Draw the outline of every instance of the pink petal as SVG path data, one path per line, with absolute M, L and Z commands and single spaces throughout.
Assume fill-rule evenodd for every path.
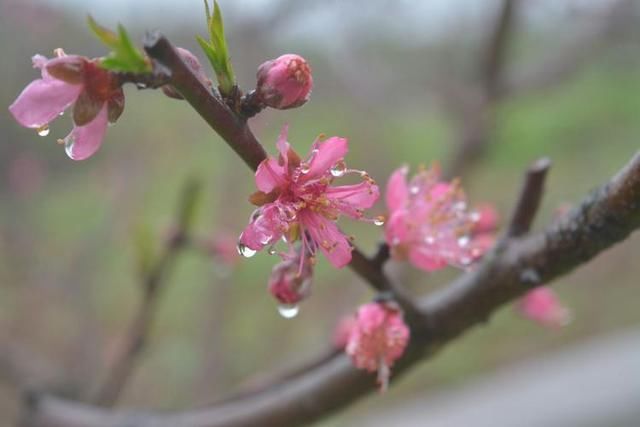
M 290 148 L 290 144 L 288 142 L 288 128 L 289 128 L 288 124 L 284 124 L 282 128 L 279 136 L 276 143 L 277 148 L 281 157 L 284 161 L 286 166 L 288 159 L 288 152 Z
M 240 237 L 240 243 L 254 250 L 260 250 L 266 246 L 276 242 L 287 228 L 288 224 L 284 221 L 280 207 L 273 203 L 266 205 L 258 210 L 259 214 L 249 223 L 243 232 Z
M 394 171 L 392 175 L 391 175 L 387 184 L 386 199 L 387 207 L 390 212 L 392 212 L 403 207 L 406 203 L 409 195 L 406 176 L 407 178 L 408 168 L 406 165 Z
M 352 257 L 351 252 L 352 249 L 347 238 L 338 228 L 334 222 L 322 216 L 307 210 L 300 212 L 300 221 L 303 226 L 305 231 L 309 233 L 320 249 L 334 267 L 341 268 L 345 266 L 350 262 Z
M 443 268 L 447 266 L 447 261 L 438 255 L 420 246 L 413 246 L 409 251 L 409 261 L 416 267 L 429 272 L 435 271 Z
M 72 104 L 79 95 L 84 86 L 80 85 L 75 85 L 51 78 L 34 80 L 25 88 L 9 108 L 10 111 L 18 123 L 25 127 L 34 128 L 39 128 L 49 123 Z
M 66 152 L 69 157 L 74 160 L 82 160 L 86 159 L 95 153 L 100 147 L 103 141 L 107 129 L 108 119 L 107 105 L 105 104 L 96 117 L 90 122 L 83 126 L 76 126 L 72 131 L 65 139 Z
M 379 198 L 379 190 L 378 186 L 366 181 L 361 183 L 352 185 L 347 185 L 327 188 L 326 195 L 330 200 L 334 201 L 342 213 L 357 219 L 362 217 L 361 210 L 372 207 Z
M 261 162 L 256 171 L 255 178 L 257 188 L 264 193 L 269 193 L 274 190 L 274 189 L 283 185 L 285 181 L 286 175 L 284 167 L 278 164 L 276 160 L 272 158 L 268 158 Z
M 385 235 L 388 246 L 394 246 L 408 242 L 411 236 L 409 232 L 409 228 L 407 222 L 407 211 L 403 209 L 394 211 L 386 222 L 385 227 Z
M 311 156 L 309 172 L 305 175 L 305 180 L 317 178 L 323 175 L 335 164 L 344 158 L 348 150 L 348 139 L 337 137 L 332 137 L 324 141 L 314 143 Z

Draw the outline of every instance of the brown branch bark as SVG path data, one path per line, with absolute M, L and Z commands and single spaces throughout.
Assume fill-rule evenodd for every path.
M 261 161 L 266 158 L 266 153 L 245 122 L 231 111 L 224 103 L 204 86 L 182 60 L 172 45 L 165 37 L 158 33 L 148 34 L 145 41 L 145 49 L 149 56 L 171 71 L 171 83 L 185 99 L 200 115 L 228 144 L 245 162 L 251 169 L 256 170 Z
M 518 237 L 523 235 L 529 231 L 540 204 L 544 190 L 544 185 L 551 163 L 549 159 L 543 158 L 535 162 L 528 170 L 525 176 L 522 188 L 508 227 L 507 232 L 507 237 Z
M 640 226 L 640 151 L 628 165 L 605 185 L 593 192 L 576 208 L 559 221 L 540 233 L 524 237 L 507 239 L 474 270 L 461 276 L 446 288 L 421 300 L 419 304 L 426 320 L 412 326 L 412 339 L 408 350 L 394 370 L 394 379 L 418 361 L 428 358 L 444 345 L 475 325 L 486 322 L 496 309 L 523 294 L 533 286 L 549 282 L 585 263 L 601 252 L 624 239 Z M 183 427 L 292 426 L 307 424 L 342 408 L 375 389 L 374 379 L 368 374 L 353 368 L 346 355 L 336 354 L 324 363 L 298 373 L 273 388 L 206 408 L 168 414 L 152 412 L 108 411 L 84 404 L 44 395 L 31 397 L 26 413 L 28 426 L 47 427 L 125 427 L 160 427 L 179 426 Z M 538 282 L 533 283 L 524 275 L 524 271 L 535 271 Z

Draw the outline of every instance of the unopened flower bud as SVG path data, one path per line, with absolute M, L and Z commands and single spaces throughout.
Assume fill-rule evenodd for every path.
M 298 303 L 310 295 L 312 279 L 313 269 L 311 262 L 307 259 L 303 263 L 301 270 L 298 263 L 294 260 L 286 260 L 279 263 L 273 268 L 268 287 L 269 291 L 280 304 L 287 305 L 292 305 Z
M 287 109 L 301 106 L 309 100 L 313 84 L 311 69 L 305 59 L 298 55 L 292 54 L 285 54 L 273 60 L 267 61 L 258 67 L 257 80 L 256 95 L 263 104 L 276 109 Z
M 212 83 L 205 73 L 199 61 L 195 55 L 186 49 L 178 47 L 176 49 L 179 55 L 184 62 L 200 81 L 208 90 L 212 85 Z M 171 85 L 166 85 L 161 88 L 164 94 L 175 99 L 183 99 L 182 95 Z

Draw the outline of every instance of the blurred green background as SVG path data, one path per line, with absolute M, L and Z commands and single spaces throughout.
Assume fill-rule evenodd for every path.
M 0 341 L 17 342 L 57 364 L 75 387 L 89 390 L 102 375 L 134 313 L 140 297 L 133 237 L 140 228 L 150 229 L 159 245 L 170 229 L 180 188 L 193 175 L 204 181 L 205 190 L 196 228 L 201 237 L 236 236 L 244 228 L 252 208 L 246 201 L 254 186 L 251 172 L 184 102 L 173 101 L 156 92 L 126 87 L 126 110 L 116 125 L 110 128 L 100 153 L 85 162 L 72 162 L 56 143 L 71 127 L 68 113 L 52 125 L 50 136 L 40 137 L 15 123 L 6 109 L 26 84 L 38 76 L 29 59 L 35 53 L 50 55 L 55 47 L 87 56 L 102 56 L 106 51 L 88 32 L 82 16 L 91 6 L 70 9 L 59 3 L 1 0 L 0 5 L 0 106 L 0 245 Z M 457 142 L 460 122 L 442 103 L 442 87 L 463 87 L 473 79 L 477 58 L 484 42 L 496 1 L 468 12 L 450 3 L 450 29 L 420 35 L 421 25 L 407 25 L 407 33 L 375 23 L 397 18 L 385 2 L 373 2 L 364 17 L 359 17 L 357 2 L 330 3 L 326 6 L 344 12 L 339 31 L 326 35 L 317 23 L 304 38 L 300 26 L 318 4 L 277 15 L 264 13 L 222 0 L 234 66 L 244 89 L 253 88 L 255 68 L 263 61 L 291 50 L 308 58 L 314 69 L 315 89 L 310 103 L 288 112 L 267 111 L 249 122 L 270 153 L 281 125 L 290 123 L 290 141 L 303 153 L 319 133 L 350 138 L 349 166 L 367 170 L 381 185 L 398 165 L 446 163 Z M 181 257 L 163 293 L 150 341 L 122 398 L 122 405 L 172 409 L 207 403 L 293 367 L 328 346 L 337 320 L 373 295 L 348 269 L 336 271 L 320 260 L 312 295 L 294 320 L 281 319 L 265 285 L 275 258 L 263 253 L 230 266 L 191 250 Z M 574 203 L 613 174 L 638 150 L 640 130 L 640 63 L 637 32 L 622 31 L 590 50 L 581 63 L 557 84 L 500 102 L 489 152 L 462 181 L 472 203 L 491 202 L 506 217 L 515 199 L 523 170 L 535 159 L 547 155 L 554 161 L 537 227 L 552 221 L 558 207 Z M 486 327 L 476 329 L 399 381 L 386 396 L 370 398 L 326 422 L 331 426 L 346 426 L 363 411 L 412 395 L 427 395 L 443 386 L 458 384 L 498 366 L 640 324 L 637 253 L 640 242 L 636 236 L 558 282 L 555 288 L 573 313 L 574 323 L 561 330 L 545 330 L 517 316 L 509 306 L 499 311 Z M 570 2 L 565 9 L 546 1 L 524 13 L 512 42 L 507 71 L 539 66 L 567 40 L 581 40 L 584 28 L 595 27 L 605 13 L 587 2 Z M 159 12 L 157 25 L 175 44 L 191 49 L 205 62 L 192 36 L 206 32 L 200 1 L 186 2 L 195 12 L 178 24 Z M 453 270 L 431 276 L 415 271 L 407 272 L 412 290 L 423 295 L 459 273 Z M 373 251 L 382 230 L 343 219 L 341 224 L 366 251 Z M 14 412 L 15 396 L 0 382 L 0 411 L 8 416 Z M 128 13 L 127 27 L 138 40 L 144 31 Z M 115 5 L 111 16 L 95 18 L 113 26 L 119 16 Z M 412 2 L 398 2 L 410 11 Z M 638 14 L 630 18 L 637 30 Z M 169 8 L 172 2 L 160 2 L 161 8 Z M 276 8 L 276 1 L 259 6 Z M 374 211 L 385 213 L 381 202 Z

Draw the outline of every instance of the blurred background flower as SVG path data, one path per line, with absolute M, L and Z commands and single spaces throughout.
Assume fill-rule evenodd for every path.
M 169 100 L 158 91 L 140 91 L 126 85 L 127 112 L 108 133 L 109 143 L 96 155 L 81 163 L 70 161 L 55 143 L 70 127 L 69 116 L 55 121 L 47 138 L 16 125 L 6 108 L 35 76 L 30 67 L 33 53 L 50 56 L 56 47 L 92 57 L 107 53 L 83 23 L 88 12 L 112 28 L 120 20 L 138 41 L 146 29 L 159 28 L 177 45 L 186 47 L 206 64 L 193 35 L 206 33 L 201 2 L 155 1 L 3 0 L 0 4 L 0 105 L 5 105 L 0 120 L 0 363 L 10 347 L 21 346 L 49 361 L 80 392 L 94 385 L 135 311 L 140 296 L 133 250 L 133 230 L 144 224 L 159 235 L 171 225 L 174 201 L 187 176 L 201 176 L 206 189 L 196 231 L 205 236 L 224 230 L 236 236 L 246 224 L 251 208 L 245 197 L 254 190 L 254 176 L 185 103 Z M 314 66 L 314 97 L 302 108 L 283 111 L 267 110 L 249 122 L 259 138 L 269 147 L 284 123 L 291 123 L 291 139 L 297 152 L 306 152 L 317 134 L 349 136 L 351 162 L 364 168 L 381 183 L 404 162 L 413 169 L 439 159 L 445 172 L 459 142 L 483 125 L 484 116 L 475 114 L 485 98 L 477 90 L 478 62 L 500 3 L 496 0 L 368 2 L 365 9 L 360 1 L 221 0 L 234 67 L 241 87 L 253 89 L 258 65 L 285 52 L 298 52 Z M 551 223 L 558 205 L 575 202 L 618 169 L 638 148 L 640 99 L 639 14 L 636 0 L 540 0 L 520 3 L 504 71 L 508 92 L 494 105 L 489 144 L 474 167 L 459 170 L 470 205 L 488 200 L 505 218 L 516 195 L 522 170 L 533 160 L 545 154 L 554 160 L 538 224 Z M 332 269 L 321 259 L 315 269 L 314 292 L 294 321 L 280 318 L 265 287 L 275 258 L 265 252 L 238 263 L 229 274 L 219 275 L 212 259 L 188 253 L 180 258 L 164 292 L 148 346 L 121 399 L 124 405 L 169 409 L 195 406 L 226 395 L 234 388 L 257 384 L 329 346 L 337 319 L 371 298 L 371 292 L 350 271 Z M 640 326 L 637 253 L 640 241 L 636 236 L 553 285 L 560 298 L 572 310 L 574 322 L 566 328 L 550 331 L 523 320 L 509 308 L 498 311 L 488 327 L 475 330 L 395 383 L 383 397 L 372 397 L 320 425 L 328 426 L 374 425 L 363 416 L 390 413 L 399 401 L 440 399 L 439 390 L 465 390 L 466 385 L 516 362 L 535 361 L 562 350 L 576 367 L 582 358 L 599 357 L 602 346 L 620 345 L 619 358 L 632 354 L 628 342 L 598 340 Z M 401 273 L 413 292 L 421 294 L 437 289 L 459 272 L 449 269 L 430 274 L 405 268 Z M 344 221 L 345 233 L 356 235 L 364 250 L 372 251 L 382 237 L 380 228 Z M 0 419 L 15 417 L 16 400 L 7 381 L 0 381 Z M 602 405 L 599 427 L 619 425 L 616 405 Z M 414 414 L 421 426 L 430 426 L 426 405 Z M 508 388 L 512 373 L 499 386 L 478 392 L 476 396 Z M 579 425 L 567 417 L 557 426 Z M 629 388 L 617 387 L 630 401 Z M 385 213 L 380 202 L 373 214 Z M 573 406 L 576 416 L 586 405 Z

